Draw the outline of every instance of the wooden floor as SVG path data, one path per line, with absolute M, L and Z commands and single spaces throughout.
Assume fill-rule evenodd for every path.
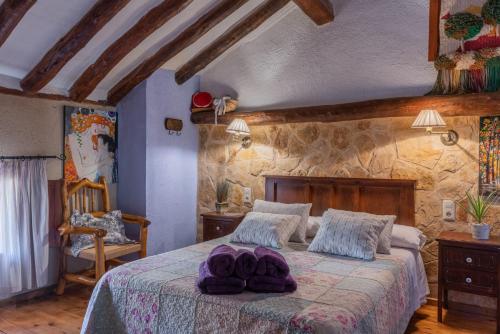
M 0 308 L 0 334 L 21 333 L 31 334 L 34 333 L 44 334 L 73 333 L 80 333 L 81 324 L 91 292 L 90 288 L 79 286 L 72 286 L 67 289 L 64 297 L 53 295 L 14 305 Z
M 29 334 L 36 333 L 42 334 L 73 333 L 80 333 L 81 324 L 91 290 L 78 286 L 67 288 L 66 293 L 62 298 L 54 295 L 19 304 L 0 308 L 0 334 L 23 333 Z M 452 333 L 483 334 L 494 333 L 496 324 L 494 319 L 458 312 L 445 312 L 445 323 L 441 324 L 436 321 L 436 306 L 426 305 L 416 312 L 407 330 L 406 334 L 413 333 Z

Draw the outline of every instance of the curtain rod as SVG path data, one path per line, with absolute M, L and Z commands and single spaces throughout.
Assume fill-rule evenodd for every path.
M 49 155 L 44 156 L 40 155 L 32 156 L 0 156 L 0 160 L 22 160 L 41 159 L 57 159 L 63 161 L 65 160 L 65 158 L 63 154 L 57 156 L 56 155 L 48 156 Z

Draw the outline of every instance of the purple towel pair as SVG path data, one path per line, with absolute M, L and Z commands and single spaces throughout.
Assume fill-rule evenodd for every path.
M 245 280 L 252 276 L 256 269 L 257 265 L 257 259 L 253 252 L 243 249 L 237 250 L 227 245 L 222 244 L 216 247 L 211 251 L 206 262 L 207 262 L 208 268 L 211 274 L 217 277 L 224 277 L 235 276 Z
M 266 276 L 254 276 L 247 280 L 247 289 L 251 291 L 258 292 L 262 292 L 269 293 L 273 292 L 277 293 L 286 292 L 294 292 L 297 288 L 297 284 L 290 274 L 286 278 L 281 278 Z
M 257 258 L 257 266 L 255 274 L 259 276 L 268 276 L 278 278 L 286 278 L 289 274 L 290 270 L 288 265 L 286 261 L 283 256 L 279 253 L 273 250 L 269 249 L 265 247 L 260 246 L 255 248 L 254 253 Z
M 253 276 L 247 280 L 247 289 L 256 292 L 292 292 L 297 289 L 297 285 L 290 273 L 289 267 L 283 256 L 279 252 L 260 246 L 255 248 L 254 253 L 257 258 L 257 267 L 255 272 L 255 276 Z
M 199 269 L 199 276 L 197 284 L 202 293 L 213 294 L 237 294 L 243 292 L 245 285 L 245 281 L 237 277 L 232 276 L 222 277 L 217 277 L 212 274 L 209 269 L 206 260 L 200 264 Z
M 282 255 L 277 252 L 267 248 L 258 246 L 253 252 L 244 249 L 236 250 L 227 245 L 219 245 L 210 252 L 208 259 L 200 264 L 199 271 L 198 286 L 203 293 L 214 294 L 236 294 L 242 292 L 245 287 L 245 279 L 248 290 L 256 292 L 294 292 L 297 288 L 297 284 L 289 273 L 289 267 Z
M 245 280 L 252 276 L 257 266 L 257 259 L 252 251 L 245 250 L 237 250 L 227 245 L 222 244 L 216 247 L 211 251 L 206 261 L 201 263 L 199 269 L 199 276 L 197 284 L 202 293 L 213 294 L 234 294 L 241 293 L 245 287 Z

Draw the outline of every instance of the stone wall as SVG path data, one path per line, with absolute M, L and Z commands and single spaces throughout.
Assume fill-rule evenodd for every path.
M 198 202 L 198 212 L 214 211 L 215 185 L 220 178 L 227 178 L 231 184 L 230 211 L 247 211 L 251 209 L 242 202 L 242 187 L 252 187 L 253 198 L 264 198 L 264 174 L 411 179 L 417 180 L 416 203 L 416 225 L 428 236 L 429 241 L 422 253 L 433 297 L 437 289 L 437 244 L 434 238 L 443 230 L 469 230 L 464 212 L 458 210 L 457 223 L 445 223 L 441 217 L 442 199 L 460 200 L 468 189 L 476 189 L 478 176 L 478 133 L 479 119 L 475 117 L 457 117 L 444 119 L 450 127 L 457 131 L 460 137 L 458 145 L 452 146 L 443 146 L 438 135 L 428 136 L 423 129 L 411 129 L 412 118 L 393 118 L 333 123 L 307 123 L 251 127 L 252 147 L 244 149 L 227 134 L 224 126 L 200 126 Z M 491 211 L 489 220 L 493 225 L 493 233 L 500 232 L 500 206 Z M 202 233 L 198 225 L 198 239 Z

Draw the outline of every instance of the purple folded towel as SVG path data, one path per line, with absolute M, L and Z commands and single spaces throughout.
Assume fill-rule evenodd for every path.
M 223 244 L 214 248 L 210 253 L 207 260 L 207 264 L 211 274 L 218 277 L 227 277 L 232 275 L 234 271 L 235 267 L 235 263 L 237 252 L 233 247 Z
M 283 256 L 279 253 L 268 248 L 259 246 L 255 248 L 254 252 L 257 259 L 257 266 L 255 274 L 259 276 L 269 276 L 279 278 L 284 278 L 288 276 L 290 271 L 287 263 Z
M 257 258 L 253 252 L 245 249 L 239 249 L 237 252 L 235 264 L 235 275 L 243 279 L 247 279 L 251 277 L 254 273 L 256 269 L 257 265 Z
M 279 278 L 267 276 L 253 276 L 247 280 L 247 289 L 251 291 L 258 292 L 269 293 L 276 292 L 274 293 L 289 292 L 294 292 L 297 288 L 297 284 L 291 275 L 286 276 L 288 277 L 283 278 Z
M 207 294 L 236 294 L 241 293 L 244 289 L 245 285 L 245 281 L 239 278 L 231 276 L 229 277 L 216 277 L 210 273 L 206 260 L 200 264 L 199 269 L 199 279 L 198 277 L 197 285 L 201 292 Z

